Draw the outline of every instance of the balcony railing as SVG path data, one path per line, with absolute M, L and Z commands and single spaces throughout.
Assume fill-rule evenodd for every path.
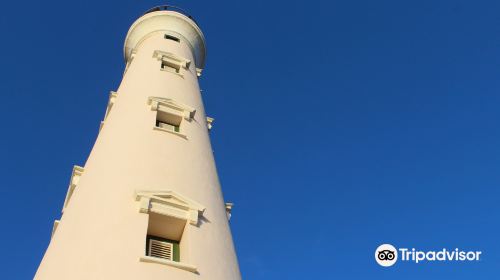
M 147 14 L 152 12 L 161 11 L 173 11 L 178 12 L 186 16 L 192 20 L 196 23 L 195 19 L 184 10 L 180 8 L 175 6 L 165 5 L 160 5 L 162 6 L 157 6 L 150 9 L 145 12 L 144 14 Z

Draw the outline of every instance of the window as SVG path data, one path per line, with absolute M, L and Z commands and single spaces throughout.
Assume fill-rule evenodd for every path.
M 148 228 L 146 240 L 146 256 L 179 262 L 180 260 L 180 248 L 185 246 L 183 238 L 183 234 L 185 229 L 186 220 L 156 213 L 150 213 L 149 215 Z
M 179 74 L 180 72 L 180 65 L 173 63 L 167 60 L 166 61 L 162 61 L 161 65 L 161 69 L 167 71 L 173 72 Z
M 156 121 L 156 128 L 170 132 L 180 133 L 180 127 L 182 120 L 182 116 L 177 115 L 169 112 L 163 111 L 159 111 L 157 112 Z
M 176 132 L 180 132 L 180 128 L 179 125 L 181 124 L 176 124 L 167 122 L 160 120 L 157 117 L 156 123 L 156 127 L 164 129 L 170 131 Z M 158 115 L 160 115 L 159 113 Z
M 164 37 L 165 39 L 174 41 L 179 42 L 180 42 L 179 38 L 175 37 L 171 35 L 165 34 Z
M 155 58 L 159 61 L 161 61 L 161 70 L 177 74 L 183 78 L 184 72 L 189 72 L 189 68 L 191 64 L 191 61 L 187 59 L 172 53 L 156 50 L 155 50 L 153 54 L 153 58 Z
M 190 229 L 194 226 L 199 226 L 199 217 L 203 212 L 205 208 L 200 204 L 172 191 L 141 191 L 136 193 L 136 200 L 139 201 L 139 212 L 148 215 L 148 222 L 147 233 L 145 237 L 145 255 L 140 257 L 140 261 L 166 265 L 197 273 L 197 267 L 189 263 L 189 255 L 184 252 L 189 252 L 189 241 Z
M 188 139 L 184 132 L 184 128 L 186 123 L 190 122 L 193 118 L 195 113 L 195 109 L 181 104 L 170 99 L 158 97 L 149 97 L 148 102 L 151 106 L 151 110 L 156 111 L 156 116 L 154 129 L 162 131 L 171 133 L 182 137 Z

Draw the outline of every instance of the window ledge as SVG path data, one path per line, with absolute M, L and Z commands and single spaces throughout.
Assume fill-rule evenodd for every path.
M 155 126 L 154 125 L 154 130 L 157 130 L 170 133 L 181 137 L 185 139 L 187 139 L 187 135 L 177 132 L 169 130 Z
M 197 267 L 192 265 L 180 262 L 177 262 L 164 259 L 147 256 L 142 256 L 141 258 L 140 256 L 140 261 L 145 262 L 156 263 L 170 266 L 174 267 L 188 271 L 195 273 L 197 273 Z
M 161 71 L 172 73 L 177 75 L 183 78 L 184 78 L 184 75 L 183 74 L 173 70 L 171 70 L 167 68 L 160 68 Z

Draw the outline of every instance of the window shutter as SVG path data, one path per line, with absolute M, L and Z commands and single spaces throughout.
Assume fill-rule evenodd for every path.
M 173 260 L 173 244 L 169 242 L 152 239 L 150 239 L 149 242 L 149 256 L 159 258 L 170 260 Z

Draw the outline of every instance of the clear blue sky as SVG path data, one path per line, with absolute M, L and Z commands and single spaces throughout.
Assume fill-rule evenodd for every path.
M 208 47 L 207 65 L 201 81 L 207 113 L 217 119 L 211 136 L 225 198 L 236 203 L 231 225 L 244 279 L 493 279 L 499 277 L 500 257 L 500 125 L 500 1 L 307 1 L 189 1 L 174 1 L 194 15 L 206 35 Z M 0 259 L 1 279 L 31 279 L 48 244 L 53 221 L 59 218 L 73 164 L 83 165 L 92 147 L 105 111 L 109 91 L 118 87 L 124 67 L 122 48 L 125 35 L 131 23 L 147 9 L 164 2 L 156 1 L 28 1 L 5 1 L 0 17 L 1 91 L 0 113 L 3 134 L 0 138 L 2 249 Z M 384 241 L 397 246 L 424 249 L 458 248 L 483 251 L 483 260 L 475 263 L 399 263 L 390 268 L 382 268 L 374 262 L 374 249 Z

